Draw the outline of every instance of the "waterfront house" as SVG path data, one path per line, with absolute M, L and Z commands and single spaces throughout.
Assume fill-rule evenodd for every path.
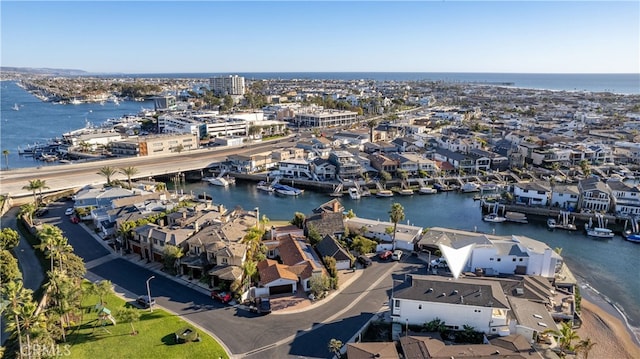
M 404 354 L 404 358 L 419 359 L 437 359 L 464 358 L 525 358 L 537 355 L 530 344 L 521 335 L 511 335 L 492 339 L 486 344 L 452 344 L 449 342 L 445 342 L 439 333 L 410 333 L 399 338 L 400 346 Z
M 417 244 L 420 249 L 434 253 L 443 245 L 451 248 L 458 249 L 468 246 L 473 246 L 468 255 L 464 261 L 463 272 L 474 272 L 476 268 L 481 268 L 488 272 L 527 275 L 537 275 L 547 278 L 553 278 L 561 269 L 563 262 L 562 257 L 554 251 L 545 243 L 523 236 L 499 236 L 438 227 L 432 227 L 422 235 Z
M 508 157 L 495 152 L 479 149 L 472 149 L 468 152 L 470 156 L 475 157 L 476 161 L 476 170 L 488 170 L 490 169 L 500 171 L 508 169 L 509 165 Z
M 523 204 L 533 206 L 548 206 L 551 191 L 546 184 L 534 181 L 535 182 L 520 182 L 513 184 L 513 189 L 515 201 L 518 204 Z
M 606 213 L 610 211 L 611 207 L 611 194 L 609 186 L 597 177 L 589 177 L 589 178 L 579 181 L 578 188 L 580 195 L 578 206 L 579 209 L 585 209 L 596 212 L 602 212 Z
M 377 153 L 378 154 L 373 154 L 369 155 L 369 159 L 372 167 L 379 172 L 384 171 L 391 174 L 395 174 L 398 168 L 398 161 L 392 159 L 385 155 Z
M 568 210 L 574 210 L 578 207 L 579 195 L 578 187 L 575 185 L 571 185 L 557 184 L 552 187 L 551 201 L 551 205 L 557 208 Z
M 308 179 L 312 180 L 314 177 L 311 170 L 311 166 L 310 162 L 305 159 L 295 158 L 290 159 L 279 162 L 279 174 L 285 177 L 300 178 Z
M 331 163 L 326 159 L 318 157 L 314 159 L 311 165 L 312 172 L 318 179 L 323 180 L 334 180 L 337 172 L 337 167 Z
M 636 186 L 631 186 L 621 181 L 608 180 L 607 184 L 611 191 L 613 200 L 613 208 L 616 214 L 628 215 L 632 215 L 636 216 L 640 215 L 640 189 Z
M 450 164 L 459 172 L 474 173 L 476 166 L 476 161 L 473 157 L 461 153 L 453 152 L 449 150 L 438 148 L 433 154 L 433 160 L 437 161 L 446 162 Z
M 315 248 L 318 253 L 323 260 L 323 262 L 325 257 L 330 257 L 335 259 L 336 263 L 336 270 L 346 270 L 352 267 L 354 263 L 354 259 L 352 255 L 340 244 L 334 236 L 330 235 L 325 235 L 323 239 L 318 243 Z
M 336 150 L 330 152 L 328 160 L 331 163 L 336 166 L 337 172 L 337 176 L 343 179 L 349 179 L 358 177 L 362 171 L 362 168 L 359 163 L 355 158 L 353 154 L 347 151 L 334 151 Z

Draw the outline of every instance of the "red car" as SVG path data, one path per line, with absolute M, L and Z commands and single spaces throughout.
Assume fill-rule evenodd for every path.
M 70 219 L 71 222 L 75 224 L 77 224 L 81 221 L 80 220 L 77 216 L 71 216 Z
M 384 252 L 380 252 L 378 255 L 381 260 L 385 260 L 390 259 L 393 253 L 390 251 L 382 251 Z
M 215 290 L 211 292 L 211 298 L 214 299 L 218 300 L 225 304 L 226 304 L 231 301 L 232 298 L 231 293 L 222 291 L 215 291 Z

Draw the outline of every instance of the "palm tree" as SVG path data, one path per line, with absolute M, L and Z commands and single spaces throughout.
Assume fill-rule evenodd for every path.
M 392 244 L 394 250 L 395 249 L 396 241 L 396 235 L 397 223 L 405 219 L 405 215 L 403 206 L 401 204 L 397 203 L 393 203 L 390 212 L 389 211 L 390 216 L 390 220 L 394 223 L 393 232 L 393 240 Z
M 32 290 L 23 287 L 23 281 L 11 281 L 2 287 L 2 295 L 3 303 L 6 299 L 6 306 L 4 314 L 11 322 L 7 322 L 7 330 L 10 332 L 15 331 L 18 338 L 20 352 L 23 353 L 23 348 L 21 328 L 20 308 L 21 308 L 28 302 L 32 301 Z
M 100 168 L 98 172 L 96 173 L 106 178 L 108 187 L 111 183 L 111 177 L 115 175 L 117 172 L 115 168 L 107 166 L 103 166 L 105 167 Z
M 121 168 L 120 171 L 121 173 L 127 176 L 129 187 L 130 190 L 132 188 L 132 184 L 131 179 L 132 177 L 139 173 L 138 169 L 134 167 L 130 166 L 131 167 Z
M 68 244 L 67 238 L 63 236 L 63 232 L 57 227 L 48 224 L 44 224 L 41 230 L 38 231 L 37 235 L 41 242 L 37 247 L 44 252 L 51 259 L 51 269 L 54 269 L 54 259 L 58 259 L 59 263 L 59 269 L 62 269 L 62 262 L 66 254 L 73 252 L 73 248 Z
M 8 155 L 11 153 L 6 149 L 2 151 L 3 156 L 5 157 L 5 162 L 6 168 L 8 171 L 9 167 L 9 162 Z
M 35 212 L 36 208 L 35 203 L 28 203 L 21 206 L 20 207 L 19 215 L 24 219 L 26 220 L 29 225 L 33 225 L 32 218 L 34 212 Z
M 582 355 L 584 359 L 588 359 L 589 353 L 592 349 L 597 343 L 592 341 L 591 342 L 591 338 L 587 338 L 585 339 L 580 341 L 575 347 L 575 351 L 582 354 Z
M 20 307 L 17 314 L 20 319 L 20 327 L 26 338 L 27 352 L 27 357 L 31 359 L 31 337 L 40 334 L 46 327 L 46 319 L 42 313 L 38 311 L 38 305 L 33 301 L 29 301 Z
M 575 340 L 579 340 L 580 338 L 577 332 L 573 330 L 572 325 L 567 322 L 563 322 L 560 329 L 548 329 L 542 332 L 544 334 L 551 334 L 554 336 L 559 338 L 559 344 L 562 355 L 568 350 L 572 349 L 571 343 Z
M 340 358 L 341 356 L 340 351 L 343 345 L 343 342 L 337 339 L 333 338 L 332 338 L 328 344 L 328 350 L 332 353 L 337 357 Z
M 34 202 L 36 205 L 36 207 L 38 203 L 36 195 L 38 189 L 39 184 L 38 184 L 37 180 L 30 180 L 28 185 L 22 187 L 22 189 L 32 191 Z

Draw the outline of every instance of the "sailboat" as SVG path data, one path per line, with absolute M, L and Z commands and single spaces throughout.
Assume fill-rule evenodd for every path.
M 14 111 L 19 111 L 19 109 L 20 109 L 18 104 L 16 102 L 12 108 Z

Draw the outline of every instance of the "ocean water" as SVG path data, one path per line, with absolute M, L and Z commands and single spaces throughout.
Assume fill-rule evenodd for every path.
M 257 79 L 322 79 L 355 80 L 363 79 L 381 81 L 439 81 L 455 83 L 476 83 L 480 84 L 503 83 L 513 83 L 512 87 L 547 90 L 566 91 L 609 92 L 623 94 L 640 94 L 640 74 L 542 74 L 520 73 L 441 73 L 419 72 L 290 72 L 266 73 L 241 72 L 237 73 L 188 73 L 166 74 L 138 74 L 118 75 L 124 77 L 184 78 L 198 78 L 207 79 L 215 76 L 238 75 L 250 80 Z
M 507 235 L 524 235 L 544 242 L 553 248 L 563 248 L 563 257 L 578 277 L 605 295 L 623 310 L 633 326 L 640 327 L 640 282 L 636 277 L 640 246 L 617 237 L 609 241 L 596 241 L 585 237 L 582 233 L 552 232 L 547 231 L 543 221 L 526 225 L 512 224 L 490 224 L 482 221 L 477 203 L 469 196 L 450 193 L 431 196 L 396 197 L 389 199 L 369 198 L 354 202 L 348 198 L 342 199 L 346 207 L 362 217 L 386 220 L 391 202 L 399 202 L 404 206 L 408 221 L 424 227 L 439 226 Z M 9 151 L 8 164 L 2 155 L 0 159 L 2 171 L 18 168 L 53 165 L 18 155 L 18 149 L 37 142 L 42 143 L 67 131 L 83 127 L 88 122 L 98 124 L 108 119 L 139 112 L 142 107 L 153 108 L 151 103 L 132 102 L 122 101 L 118 107 L 112 103 L 99 104 L 59 105 L 42 102 L 10 81 L 0 82 L 0 149 Z M 301 73 L 270 74 L 245 73 L 246 78 L 325 78 L 391 80 L 423 79 L 465 82 L 514 82 L 517 87 L 542 88 L 571 91 L 580 87 L 590 91 L 624 89 L 629 93 L 638 94 L 638 75 L 559 75 L 495 74 L 495 78 L 487 74 L 451 74 L 401 73 Z M 257 191 L 253 184 L 240 183 L 227 189 L 197 184 L 185 184 L 182 189 L 198 193 L 209 192 L 217 203 L 222 203 L 231 208 L 239 204 L 246 208 L 260 207 L 260 211 L 273 220 L 290 220 L 295 211 L 306 213 L 329 199 L 326 195 L 308 192 L 297 198 L 269 196 Z M 218 74 L 156 74 L 157 77 L 190 78 L 207 78 Z M 18 112 L 12 109 L 15 103 L 19 106 Z M 149 77 L 153 75 L 147 74 L 138 77 Z

